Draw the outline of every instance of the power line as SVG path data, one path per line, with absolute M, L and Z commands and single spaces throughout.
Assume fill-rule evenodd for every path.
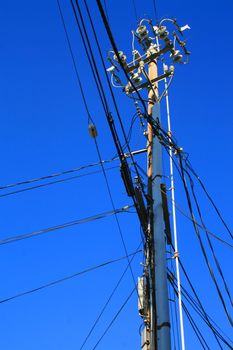
M 110 111 L 98 70 L 95 59 L 90 42 L 89 37 L 86 30 L 85 24 L 79 4 L 77 0 L 75 0 L 76 5 L 81 20 L 82 28 L 81 27 L 75 8 L 72 0 L 71 1 L 72 7 L 74 12 L 79 31 L 81 36 L 88 60 L 90 64 L 92 72 L 94 76 L 97 87 L 99 94 L 103 97 L 105 104 L 104 108 L 106 116 L 118 154 L 125 177 L 127 177 L 127 184 L 125 183 L 126 190 L 130 189 L 130 194 L 129 194 L 132 198 L 140 221 L 140 211 L 137 204 L 133 187 L 131 174 L 129 169 L 128 164 L 125 158 L 123 149 L 118 136 L 112 116 Z M 139 176 L 132 153 L 129 146 L 127 142 L 127 137 L 124 128 L 123 124 L 116 102 L 112 89 L 112 87 L 109 81 L 100 47 L 98 40 L 89 10 L 89 9 L 85 0 L 84 1 L 88 15 L 99 52 L 100 57 L 109 86 L 110 91 L 117 114 L 118 118 L 124 137 L 129 153 L 131 160 L 136 172 Z M 82 32 L 83 29 L 84 35 Z M 97 81 L 96 76 L 98 79 Z
M 136 163 L 134 160 L 133 153 L 131 152 L 129 144 L 122 120 L 117 104 L 113 91 L 111 83 L 110 83 L 102 53 L 99 42 L 88 6 L 86 0 L 84 2 L 90 23 L 93 33 L 98 50 L 101 61 L 109 89 L 117 116 L 124 138 L 126 146 L 129 152 L 129 155 L 132 161 L 132 164 L 139 179 L 140 179 L 140 175 L 137 168 Z M 121 161 L 122 166 L 124 166 L 128 172 L 129 180 L 132 182 L 131 176 L 129 172 L 128 165 L 124 158 L 122 155 L 123 149 L 121 145 L 115 128 L 114 121 L 110 113 L 109 112 L 106 116 L 114 141 L 116 147 L 118 152 L 119 157 Z M 131 193 L 131 196 L 134 202 L 139 218 L 140 216 L 139 209 L 137 205 L 134 194 Z M 80 9 L 79 10 L 80 17 L 86 34 L 87 43 L 89 40 L 85 28 L 85 26 Z M 143 184 L 141 184 L 141 188 L 145 198 L 147 198 L 145 194 Z M 90 51 L 92 50 L 91 44 L 89 45 Z M 76 3 L 78 7 L 78 1 L 76 0 Z
M 233 239 L 233 235 L 230 229 L 219 210 L 213 199 L 208 192 L 204 184 L 200 178 L 191 165 L 190 161 L 186 161 L 185 163 L 186 165 L 192 173 L 197 179 L 201 186 L 204 192 L 214 208 L 221 221 L 228 232 L 231 238 Z
M 210 265 L 210 263 L 207 256 L 203 242 L 198 229 L 197 225 L 193 222 L 194 229 L 197 235 L 200 245 L 203 256 L 209 272 L 212 280 L 216 288 L 216 290 L 221 302 L 226 315 L 231 325 L 233 326 L 233 322 L 228 310 L 223 296 L 220 289 L 213 271 Z M 193 212 L 191 200 L 190 196 L 186 182 L 182 160 L 182 158 L 180 154 L 178 154 L 180 163 L 181 172 L 182 180 L 185 192 L 188 205 L 191 217 L 195 220 Z
M 229 343 L 230 342 L 233 343 L 231 339 L 225 334 L 224 333 L 220 327 L 215 323 L 213 319 L 208 315 L 209 320 L 211 320 L 211 327 L 210 325 L 207 321 L 205 317 L 205 315 L 203 311 L 196 301 L 184 287 L 182 284 L 182 294 L 187 301 L 195 311 L 202 319 L 213 332 L 214 330 L 215 335 L 231 349 L 232 349 L 232 347 Z M 169 274 L 169 281 L 171 280 L 175 287 L 177 287 L 177 281 L 175 276 L 172 272 L 168 270 Z M 225 336 L 225 338 L 221 335 L 217 329 L 218 328 L 219 329 L 221 333 Z M 226 337 L 230 341 L 228 342 L 226 339 Z M 222 349 L 221 345 L 219 343 L 219 345 Z
M 27 180 L 25 180 L 14 183 L 1 186 L 0 185 L 0 190 L 3 190 L 18 186 L 25 185 L 44 180 L 50 179 L 55 177 L 59 177 L 65 175 L 83 170 L 89 168 L 94 167 L 100 165 L 100 162 L 95 162 L 90 164 L 89 164 L 78 167 L 71 169 L 48 175 L 43 176 Z M 103 163 L 110 163 L 116 160 L 118 160 L 118 157 L 114 157 L 114 158 L 107 160 L 102 160 Z
M 233 249 L 233 245 L 220 237 L 220 236 L 212 232 L 207 229 L 201 224 L 196 220 L 191 217 L 176 201 L 175 204 L 176 209 L 185 217 L 189 220 L 194 223 L 201 229 L 205 231 L 206 229 L 207 234 L 211 236 L 223 244 Z M 137 166 L 143 174 L 143 175 L 147 176 L 146 172 L 142 169 L 138 163 L 137 162 Z M 168 196 L 167 197 L 170 202 L 173 202 L 173 199 Z M 165 192 L 161 189 L 161 192 L 166 195 L 169 193 Z M 174 159 L 172 159 L 175 165 L 177 166 L 177 165 L 174 161 Z M 153 179 L 152 181 L 154 181 Z
M 128 296 L 120 308 L 111 321 L 95 345 L 92 349 L 93 350 L 95 350 L 98 346 L 102 340 L 114 323 L 118 317 L 129 301 L 136 289 L 134 287 L 133 289 Z
M 85 96 L 84 92 L 79 75 L 72 48 L 69 38 L 67 30 L 65 23 L 64 17 L 62 12 L 59 0 L 57 0 L 57 1 L 59 12 L 61 19 L 67 42 L 70 53 L 72 60 L 78 83 L 81 93 L 81 94 L 88 117 L 89 120 L 92 120 L 91 114 L 90 114 L 89 110 Z
M 71 0 L 71 3 L 73 11 L 83 43 L 86 53 L 95 81 L 106 115 L 109 116 L 109 108 L 107 100 L 104 91 L 97 67 L 90 43 L 85 26 L 80 7 L 79 6 L 78 1 L 75 1 L 81 21 L 81 24 L 80 24 L 73 1 Z M 104 176 L 113 210 L 115 210 L 115 207 L 109 183 L 102 163 L 101 166 Z M 115 215 L 117 225 L 126 255 L 127 255 L 127 250 L 122 232 L 119 221 L 117 216 Z M 96 138 L 94 140 L 100 162 L 100 164 L 102 160 Z M 120 160 L 125 156 L 122 149 L 119 153 Z M 131 273 L 135 284 L 136 283 L 134 278 L 133 273 L 131 266 L 130 267 Z M 120 146 L 119 141 L 117 144 Z M 93 125 L 94 123 L 93 119 L 92 121 Z M 80 27 L 82 23 L 82 28 Z
M 210 319 L 207 313 L 206 312 L 204 307 L 200 299 L 196 290 L 193 285 L 189 276 L 180 258 L 179 257 L 179 262 L 182 270 L 192 291 L 203 313 L 204 317 L 216 340 L 221 349 L 221 345 L 217 336 L 214 330 L 210 321 Z M 173 249 L 174 251 L 174 246 Z
M 130 208 L 135 207 L 132 205 L 128 205 L 130 206 L 125 206 L 119 209 L 114 209 L 116 210 L 106 212 L 85 218 L 80 219 L 71 221 L 66 223 L 43 229 L 29 233 L 9 237 L 0 241 L 0 245 L 2 245 L 12 243 L 21 240 L 26 239 L 57 230 L 62 229 L 73 226 L 90 222 L 104 218 L 117 214 L 122 213 L 126 213 Z
M 154 11 L 156 22 L 159 22 L 158 17 L 158 12 L 157 7 L 156 0 L 152 0 Z
M 12 195 L 13 195 L 24 192 L 29 191 L 36 189 L 45 187 L 56 184 L 77 179 L 88 176 L 97 174 L 101 172 L 100 170 L 96 170 L 98 171 L 94 171 L 90 172 L 80 175 L 73 176 L 58 180 L 49 182 L 42 184 L 25 188 L 18 190 L 10 192 L 4 193 L 5 194 L 0 194 L 0 198 L 2 197 L 6 197 Z M 105 170 L 108 171 L 119 168 L 119 166 L 113 166 L 115 167 L 110 167 Z
M 81 275 L 88 273 L 97 269 L 116 262 L 123 260 L 127 258 L 127 256 L 124 256 L 119 258 L 91 267 L 86 269 L 67 276 L 57 280 L 42 285 L 36 288 L 28 290 L 24 292 L 19 293 L 5 299 L 0 300 L 0 304 L 2 304 L 23 296 L 34 293 L 41 290 L 52 286 L 66 281 L 74 278 Z M 129 255 L 129 256 L 137 254 L 142 251 L 140 250 L 138 251 L 133 253 Z
M 206 230 L 207 234 L 211 236 L 223 244 L 233 249 L 233 245 L 228 242 L 224 240 L 220 237 L 214 233 L 206 229 L 205 230 L 205 227 L 190 216 L 181 206 L 177 204 L 177 200 L 175 204 L 177 210 L 185 217 L 194 223 L 200 228 L 205 231 Z M 164 192 L 161 188 L 161 192 L 165 194 L 167 194 L 167 192 Z M 173 201 L 172 199 L 168 197 L 169 201 Z
M 187 172 L 186 172 L 188 176 L 191 187 L 191 191 L 196 205 L 199 217 L 201 221 L 203 227 L 205 231 L 207 240 L 214 259 L 217 269 L 222 279 L 225 290 L 229 298 L 231 304 L 233 307 L 233 304 L 229 288 L 228 287 L 227 283 L 222 270 L 220 264 L 218 260 L 213 246 L 207 231 L 202 215 L 201 211 L 196 195 L 193 181 L 189 173 Z
M 132 4 L 133 8 L 136 21 L 137 23 L 138 21 L 138 15 L 135 1 L 136 0 L 132 0 Z
M 233 240 L 233 235 L 230 229 L 219 210 L 213 199 L 209 193 L 208 192 L 203 182 L 200 177 L 197 173 L 192 166 L 190 161 L 187 159 L 188 157 L 187 153 L 184 153 L 177 144 L 176 140 L 164 130 L 162 129 L 160 125 L 153 123 L 152 119 L 145 115 L 146 118 L 153 128 L 154 131 L 158 134 L 157 128 L 158 129 L 164 134 L 167 139 L 162 138 L 162 140 L 166 143 L 162 145 L 164 145 L 166 150 L 166 145 L 173 147 L 179 157 L 183 156 L 182 157 L 182 161 L 183 160 L 186 167 L 187 168 L 188 168 L 198 181 L 207 197 L 211 203 L 220 219 L 230 236 Z M 177 169 L 177 164 L 176 164 L 173 159 L 174 164 Z M 179 174 L 182 179 L 181 173 L 178 169 Z M 162 135 L 157 135 L 160 136 L 160 139 Z
M 117 283 L 110 294 L 101 310 L 93 324 L 90 330 L 84 340 L 79 350 L 82 350 L 85 345 L 87 341 L 90 337 L 97 325 L 102 316 L 106 309 L 116 292 L 119 286 L 127 272 L 129 268 L 129 267 L 133 260 L 136 254 L 135 254 L 131 257 L 130 262 L 131 263 L 128 263 L 121 276 Z M 140 244 L 136 250 L 137 252 L 141 245 L 141 243 L 140 242 Z

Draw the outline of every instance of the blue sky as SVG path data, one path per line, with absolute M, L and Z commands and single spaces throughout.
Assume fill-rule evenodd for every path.
M 0 102 L 1 128 L 0 135 L 1 163 L 0 186 L 62 171 L 98 161 L 94 144 L 87 131 L 87 118 L 76 79 L 55 0 L 34 2 L 24 0 L 0 3 L 0 47 L 1 51 L 0 80 L 1 97 Z M 191 161 L 217 203 L 230 227 L 233 227 L 231 199 L 233 194 L 231 183 L 232 171 L 232 80 L 231 59 L 233 52 L 231 29 L 233 3 L 229 0 L 218 2 L 196 0 L 194 5 L 187 1 L 164 2 L 156 0 L 159 18 L 167 16 L 174 17 L 182 24 L 188 23 L 192 29 L 187 33 L 189 49 L 192 53 L 188 66 L 176 66 L 175 77 L 170 90 L 170 96 L 173 131 L 180 144 L 190 155 Z M 5 350 L 48 350 L 79 349 L 81 344 L 92 324 L 125 268 L 127 261 L 122 261 L 45 290 L 1 305 L 0 326 L 1 330 L 0 347 Z M 0 300 L 63 277 L 81 270 L 124 255 L 124 251 L 114 217 L 101 220 L 47 234 L 1 247 L 1 277 Z M 112 209 L 103 175 L 100 173 L 60 184 L 0 198 L 0 239 L 21 234 L 104 212 Z M 231 331 L 207 271 L 191 224 L 178 213 L 178 225 L 181 257 L 209 313 L 229 336 Z M 116 153 L 74 20 L 69 1 L 60 0 L 67 25 L 81 78 L 93 118 L 98 128 L 98 142 L 103 159 L 109 159 Z M 98 349 L 134 349 L 140 347 L 139 328 L 141 324 L 137 311 L 137 302 L 135 294 L 112 328 L 100 344 Z M 106 1 L 110 24 L 118 46 L 130 58 L 131 40 L 131 30 L 136 28 L 136 24 L 132 1 Z M 84 349 L 91 349 L 134 286 L 129 272 L 97 328 Z M 118 215 L 129 253 L 134 251 L 140 242 L 140 229 L 135 215 L 131 213 Z M 107 172 L 116 208 L 132 203 L 125 193 L 118 169 L 113 169 Z M 229 237 L 203 194 L 198 190 L 208 229 L 229 241 Z M 214 245 L 232 292 L 232 250 L 214 241 Z M 90 0 L 97 36 L 101 39 L 102 52 L 106 56 L 110 46 L 94 0 Z M 126 130 L 135 111 L 132 101 L 117 90 L 116 95 Z M 154 18 L 153 1 L 140 2 L 135 0 L 138 16 Z M 144 140 L 139 134 L 139 124 L 135 125 L 131 148 L 143 147 Z M 186 320 L 187 350 L 199 348 Z M 177 202 L 188 211 L 181 185 L 177 181 Z M 141 254 L 134 259 L 133 268 L 136 278 L 141 272 Z M 206 334 L 212 349 L 217 349 L 213 339 Z M 167 157 L 164 163 L 165 175 L 168 171 Z M 163 107 L 162 118 L 165 126 L 165 111 Z M 141 156 L 141 164 L 145 165 L 145 159 Z

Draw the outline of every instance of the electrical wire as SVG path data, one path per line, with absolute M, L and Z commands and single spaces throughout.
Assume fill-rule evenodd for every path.
M 174 73 L 173 75 L 171 75 L 170 79 L 167 85 L 167 86 L 163 92 L 160 96 L 158 101 L 161 102 L 162 99 L 166 94 L 169 89 L 174 77 Z
M 71 221 L 58 225 L 32 232 L 15 236 L 13 236 L 0 240 L 0 245 L 3 245 L 26 239 L 40 235 L 46 233 L 61 229 L 77 225 L 87 223 L 104 218 L 117 214 L 127 212 L 130 208 L 135 207 L 132 205 L 128 205 L 130 206 L 125 206 L 119 209 L 116 209 L 112 211 L 103 212 L 103 213 L 88 217 Z
M 210 327 L 201 308 L 197 302 L 190 294 L 184 286 L 182 284 L 182 294 L 183 296 L 195 311 L 202 319 L 207 325 L 209 327 L 214 331 L 215 335 L 231 349 L 232 349 L 232 347 L 229 342 L 233 343 L 233 342 L 222 330 L 214 321 L 208 314 L 208 317 L 211 322 L 211 327 Z M 172 282 L 175 286 L 177 289 L 177 280 L 174 274 L 169 270 L 168 269 L 169 278 L 172 279 Z M 218 332 L 220 331 L 224 336 L 224 337 Z M 221 345 L 219 344 L 221 349 L 222 349 Z M 227 337 L 228 341 L 226 339 Z
M 121 283 L 129 268 L 129 267 L 136 255 L 136 252 L 130 259 L 130 264 L 128 263 L 121 276 L 114 288 L 110 294 L 101 310 L 93 324 L 90 330 L 82 343 L 82 344 L 79 349 L 80 350 L 82 350 L 87 342 L 91 335 L 94 331 L 101 318 L 110 302 L 112 299 Z M 137 252 L 140 247 L 142 243 L 140 243 L 140 244 L 136 250 L 136 251 Z
M 145 112 L 147 115 L 147 109 L 145 103 L 141 97 L 141 96 L 132 80 L 129 76 L 123 64 L 119 55 L 119 52 L 116 45 L 111 29 L 104 13 L 102 5 L 100 0 L 96 0 L 102 20 L 106 30 L 108 36 L 110 41 L 113 48 L 113 50 L 124 73 L 127 79 L 130 83 L 135 91 L 143 106 Z
M 110 329 L 125 307 L 133 295 L 135 291 L 135 288 L 133 288 L 133 289 L 128 296 L 120 308 L 111 321 L 95 345 L 92 349 L 93 350 L 95 350 L 98 346 L 104 337 Z
M 194 219 L 178 204 L 177 205 L 177 200 L 175 204 L 177 210 L 185 217 L 189 220 L 196 224 L 200 229 L 204 230 L 207 234 L 211 236 L 223 244 L 233 249 L 233 245 L 228 242 L 224 240 L 214 233 L 206 229 L 206 227 L 205 227 Z M 167 192 L 164 192 L 161 188 L 161 191 L 162 193 L 167 195 Z M 169 201 L 173 202 L 173 201 L 170 197 L 166 197 L 170 200 Z
M 194 199 L 195 203 L 198 213 L 200 219 L 203 227 L 205 231 L 207 240 L 214 259 L 217 269 L 222 279 L 223 284 L 226 292 L 229 298 L 231 305 L 233 306 L 232 298 L 230 292 L 230 291 L 225 278 L 219 262 L 216 255 L 215 251 L 207 231 L 205 224 L 197 198 L 194 187 L 194 184 L 192 179 L 189 173 L 186 170 L 186 173 L 188 176 L 191 188 L 192 195 Z
M 92 71 L 96 84 L 100 97 L 102 96 L 102 102 L 107 118 L 110 124 L 109 115 L 109 108 L 105 94 L 98 70 L 92 50 L 92 49 L 83 18 L 82 13 L 77 0 L 75 0 L 76 7 L 80 16 L 81 24 L 78 18 L 74 4 L 75 3 L 71 0 L 71 4 L 76 21 L 83 43 L 89 63 L 91 67 Z M 112 207 L 115 211 L 115 207 L 110 187 L 105 170 L 102 163 L 101 166 L 104 176 Z M 126 255 L 127 255 L 127 250 L 123 234 L 117 215 L 115 215 L 116 222 L 118 229 Z M 121 147 L 119 141 L 115 140 L 115 145 L 118 145 L 119 153 L 118 151 L 119 157 L 123 157 L 123 152 L 121 151 Z M 94 139 L 96 148 L 100 162 L 102 160 L 96 138 Z M 133 273 L 131 265 L 130 264 L 130 269 L 135 286 L 136 282 Z M 137 204 L 133 197 L 135 207 Z M 116 135 L 113 130 L 112 136 Z M 131 158 L 132 156 L 130 151 Z M 82 29 L 81 27 L 82 24 Z
M 58 177 L 72 173 L 73 173 L 86 169 L 100 165 L 100 163 L 99 162 L 96 162 L 89 164 L 78 167 L 71 169 L 48 175 L 39 177 L 27 180 L 21 181 L 14 183 L 1 186 L 0 185 L 0 190 L 3 190 L 18 186 L 30 184 L 36 182 L 53 178 Z M 102 160 L 103 163 L 107 164 L 119 159 L 117 156 L 107 160 Z M 127 157 L 128 157 L 128 155 L 124 155 Z
M 230 236 L 233 240 L 233 235 L 230 229 L 219 210 L 216 204 L 211 196 L 208 192 L 203 182 L 200 177 L 194 169 L 190 161 L 186 158 L 188 158 L 185 152 L 182 152 L 182 160 L 183 160 L 186 167 L 187 168 L 188 168 L 198 181 L 207 197 L 211 203 L 220 219 Z M 177 154 L 180 154 L 180 149 L 177 145 L 177 143 L 175 139 L 165 131 L 159 125 L 153 124 L 153 120 L 149 119 L 149 121 L 146 115 L 144 115 L 147 119 L 150 124 L 155 128 L 159 128 L 160 130 L 169 141 L 169 145 L 173 147 Z
M 65 23 L 64 17 L 62 11 L 59 0 L 57 0 L 57 3 L 63 27 L 65 33 L 66 39 L 73 64 L 77 80 L 80 90 L 84 104 L 86 111 L 88 115 L 88 119 L 92 121 L 92 119 L 87 103 L 84 92 L 79 75 L 75 59 L 71 44 L 69 38 L 67 30 Z
M 101 163 L 101 166 L 103 174 L 108 192 L 113 211 L 116 211 L 114 202 L 113 198 L 112 193 L 105 169 L 103 164 Z M 116 224 L 118 229 L 124 250 L 125 254 L 128 255 L 128 251 L 126 245 L 122 229 L 118 218 L 117 213 L 114 215 L 116 222 Z M 130 261 L 130 259 L 128 259 L 128 262 L 134 286 L 136 289 L 137 291 L 137 284 L 135 278 Z M 94 140 L 97 152 L 100 162 L 101 162 L 101 156 L 100 151 L 96 138 Z
M 132 2 L 134 13 L 136 22 L 138 22 L 138 17 L 136 5 L 135 0 L 131 0 Z
M 215 330 L 214 330 L 209 317 L 205 310 L 203 305 L 200 299 L 196 290 L 193 285 L 189 276 L 180 258 L 179 256 L 179 261 L 181 268 L 188 283 L 203 313 L 205 319 L 215 338 L 217 343 L 221 349 L 221 345 L 217 336 Z M 174 246 L 173 249 L 174 251 Z
M 157 24 L 159 22 L 158 17 L 158 12 L 156 2 L 156 0 L 152 0 L 154 11 L 155 17 Z
M 100 172 L 99 170 L 90 172 L 80 175 L 78 175 L 54 181 L 48 182 L 47 183 L 29 187 L 22 189 L 10 192 L 4 193 L 5 194 L 0 194 L 0 198 L 3 197 L 10 196 L 8 195 L 13 195 L 24 192 L 36 189 L 45 187 L 56 184 L 77 179 L 88 176 L 97 174 L 101 172 L 101 171 Z M 115 167 L 110 167 L 105 170 L 108 171 L 119 168 L 119 166 L 113 166 Z
M 177 143 L 175 139 L 165 131 L 157 124 L 153 122 L 153 120 L 146 115 L 144 115 L 144 116 L 148 122 L 152 127 L 157 136 L 159 137 L 160 141 L 165 148 L 166 152 L 167 152 L 169 157 L 170 157 L 169 151 L 167 147 L 171 147 L 175 150 L 177 155 L 180 155 L 180 149 L 177 145 Z M 205 230 L 205 228 L 189 215 L 176 204 L 177 209 L 197 226 Z M 207 231 L 209 235 L 210 235 L 224 244 L 232 248 L 233 248 L 233 246 L 215 234 L 209 231 Z M 182 175 L 180 170 L 176 162 L 175 162 L 173 156 L 172 159 L 173 163 L 182 179 Z M 169 141 L 166 141 L 162 135 L 158 133 L 157 129 L 159 129 Z M 188 164 L 187 159 L 184 159 L 185 165 L 189 164 L 190 166 L 190 161 Z M 181 156 L 185 155 L 184 151 L 183 153 L 182 151 Z M 195 172 L 195 177 L 199 177 L 198 176 Z M 193 168 L 191 172 L 194 172 Z M 217 207 L 216 210 L 218 210 Z M 228 226 L 227 227 L 229 230 Z
M 112 87 L 110 83 L 108 75 L 102 52 L 100 46 L 98 38 L 96 32 L 89 9 L 88 5 L 86 0 L 84 0 L 84 2 L 88 16 L 93 33 L 97 47 L 101 61 L 105 75 L 106 79 L 109 89 L 117 116 L 123 135 L 125 142 L 126 145 L 128 149 L 133 166 L 134 165 L 136 173 L 139 176 L 137 168 L 136 169 L 134 158 L 130 149 L 129 144 L 128 142 L 127 144 L 127 138 L 122 119 L 117 104 L 116 99 L 114 95 Z
M 95 270 L 113 263 L 123 260 L 127 258 L 127 256 L 125 256 L 112 260 L 103 263 L 86 269 L 67 276 L 48 283 L 42 285 L 36 288 L 31 289 L 24 292 L 19 293 L 7 298 L 3 299 L 0 300 L 0 304 L 2 304 L 24 296 L 27 295 L 37 292 L 41 290 L 66 281 Z M 129 256 L 137 254 L 141 252 L 142 251 L 138 251 L 131 254 Z
M 191 200 L 190 196 L 186 182 L 182 160 L 182 158 L 180 154 L 179 155 L 179 161 L 181 172 L 182 180 L 185 192 L 189 210 L 190 212 L 191 217 L 194 219 L 193 224 L 194 229 L 198 238 L 198 239 L 204 259 L 206 264 L 212 280 L 215 286 L 216 290 L 221 302 L 226 315 L 231 325 L 233 326 L 233 322 L 228 310 L 223 296 L 217 282 L 216 278 L 212 269 L 207 255 L 205 249 L 202 239 L 197 226 L 194 221 L 195 221 L 194 215 L 193 212 Z
M 206 341 L 199 328 L 188 310 L 183 300 L 182 302 L 182 306 L 185 313 L 189 322 L 201 345 L 204 350 L 207 348 L 209 350 L 211 350 Z M 178 296 L 178 292 L 175 286 L 174 287 L 173 276 L 168 274 L 168 279 L 177 296 Z
M 185 162 L 186 165 L 192 173 L 197 179 L 201 186 L 204 192 L 214 208 L 221 221 L 228 232 L 231 238 L 233 239 L 233 235 L 230 229 L 219 210 L 213 199 L 208 192 L 204 184 L 201 179 L 195 171 L 192 166 L 189 160 Z
M 122 119 L 119 112 L 116 101 L 110 81 L 109 81 L 103 57 L 98 40 L 95 29 L 86 0 L 84 0 L 85 5 L 87 13 L 89 18 L 93 33 L 99 53 L 104 70 L 109 88 L 114 105 L 117 115 L 122 131 L 129 153 L 131 160 L 136 172 L 139 176 L 138 170 L 137 170 L 133 156 L 129 146 L 127 143 L 127 137 L 124 128 L 123 124 Z M 100 78 L 93 53 L 92 52 L 92 46 L 90 43 L 89 37 L 86 30 L 84 21 L 80 7 L 77 0 L 75 1 L 79 14 L 83 28 L 85 39 L 83 35 L 82 31 L 72 0 L 71 0 L 73 9 L 75 13 L 76 22 L 77 22 L 80 34 L 82 38 L 86 53 L 86 54 L 91 65 L 91 59 L 93 64 L 94 69 L 92 70 L 93 74 L 97 74 L 98 80 L 100 80 Z M 104 97 L 106 103 L 107 109 L 105 113 L 107 118 L 107 119 L 117 151 L 122 164 L 126 169 L 131 182 L 132 183 L 131 175 L 129 171 L 127 161 L 126 163 L 125 158 L 123 155 L 123 151 L 115 126 L 114 121 L 110 112 L 106 98 Z M 135 206 L 138 213 L 138 217 L 140 218 L 138 205 L 134 194 L 130 193 L 132 198 Z M 105 96 L 101 80 L 100 83 L 100 88 L 104 96 Z M 88 46 L 91 57 L 89 57 L 87 46 Z M 142 191 L 145 197 L 144 191 L 142 187 Z M 86 43 L 84 42 L 86 38 Z
M 84 47 L 86 54 L 92 73 L 97 89 L 105 114 L 108 114 L 109 112 L 107 101 L 98 71 L 95 61 L 92 51 L 90 51 L 90 56 L 88 51 L 87 42 L 90 46 L 89 39 L 88 40 L 88 41 L 85 40 L 81 27 L 76 11 L 73 0 L 70 0 L 70 1 L 74 15 L 79 31 Z

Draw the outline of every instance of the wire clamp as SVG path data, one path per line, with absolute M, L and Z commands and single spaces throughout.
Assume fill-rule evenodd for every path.
M 179 258 L 179 252 L 177 251 L 175 251 L 173 257 L 172 258 L 174 259 Z

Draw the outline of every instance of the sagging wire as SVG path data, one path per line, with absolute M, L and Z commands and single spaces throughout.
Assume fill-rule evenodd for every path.
M 124 302 L 121 306 L 120 308 L 111 321 L 108 325 L 99 339 L 95 345 L 92 349 L 93 350 L 95 350 L 98 346 L 104 337 L 110 329 L 125 307 L 133 295 L 136 290 L 134 287 Z
M 205 314 L 197 301 L 194 299 L 183 285 L 181 285 L 183 298 L 184 297 L 194 310 L 214 333 L 215 337 L 216 336 L 223 342 L 232 350 L 232 346 L 230 345 L 230 341 L 233 345 L 233 342 L 223 331 L 214 321 L 210 316 L 206 314 L 208 318 L 212 323 L 210 325 L 207 321 Z M 169 277 L 176 288 L 177 288 L 177 280 L 174 274 L 168 268 L 168 273 Z M 219 343 L 220 348 L 222 349 L 221 345 Z M 227 342 L 226 338 L 227 339 L 229 340 Z M 221 332 L 222 334 L 219 333 Z
M 191 217 L 194 219 L 193 224 L 194 229 L 197 235 L 203 255 L 205 261 L 212 280 L 214 284 L 219 297 L 226 315 L 228 320 L 233 327 L 233 321 L 230 315 L 224 299 L 219 286 L 217 282 L 216 278 L 210 265 L 209 259 L 208 259 L 202 239 L 199 231 L 198 228 L 195 223 L 195 220 L 192 207 L 192 204 L 185 177 L 185 173 L 182 161 L 182 157 L 179 153 L 178 158 L 179 156 L 179 163 L 181 170 L 182 180 L 185 192 L 189 210 L 190 212 Z
M 55 285 L 69 280 L 90 272 L 108 265 L 126 259 L 126 258 L 139 253 L 142 251 L 140 250 L 138 251 L 133 253 L 128 255 L 129 256 L 125 256 L 100 264 L 75 273 L 56 280 L 42 285 L 36 288 L 31 289 L 14 295 L 10 297 L 4 299 L 0 299 L 0 304 L 2 304 L 13 300 L 22 297 L 39 291 Z
M 121 276 L 117 283 L 110 294 L 100 312 L 97 317 L 92 326 L 81 345 L 79 349 L 80 350 L 82 350 L 87 342 L 91 335 L 94 331 L 96 327 L 104 313 L 106 309 L 116 292 L 122 281 L 128 270 L 130 265 L 135 257 L 137 253 L 137 252 L 141 246 L 142 243 L 142 241 L 138 247 L 137 246 L 136 253 L 132 255 L 130 260 L 130 264 L 128 263 Z
M 121 208 L 110 211 L 104 212 L 100 214 L 95 215 L 80 219 L 73 220 L 65 223 L 39 230 L 28 233 L 22 234 L 15 236 L 11 236 L 0 240 L 0 245 L 3 245 L 30 238 L 50 232 L 55 231 L 69 227 L 75 226 L 81 224 L 88 223 L 97 220 L 101 219 L 118 214 L 123 213 L 125 213 L 134 206 L 132 205 L 128 205 Z
M 98 174 L 102 171 L 99 170 L 94 171 L 90 172 L 89 172 L 79 175 L 72 176 L 57 180 L 48 182 L 41 184 L 33 186 L 28 187 L 21 189 L 9 192 L 2 194 L 0 194 L 0 198 L 5 197 L 12 195 L 29 191 L 36 189 L 42 188 L 60 183 L 64 183 L 65 182 L 74 180 L 79 179 L 84 177 Z M 106 171 L 108 171 L 119 168 L 119 166 L 115 166 L 107 168 L 106 167 Z M 58 175 L 56 176 L 60 176 L 62 175 Z

